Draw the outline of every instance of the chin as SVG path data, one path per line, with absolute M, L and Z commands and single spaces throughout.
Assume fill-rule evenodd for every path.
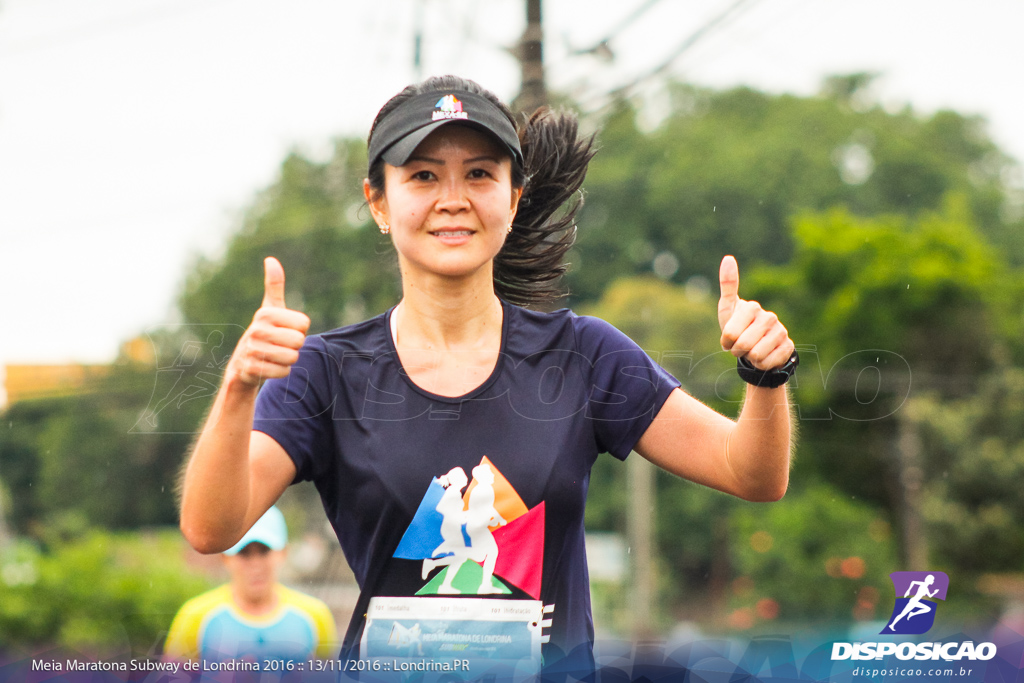
M 409 271 L 425 272 L 438 276 L 457 279 L 466 278 L 476 275 L 484 268 L 492 272 L 491 264 L 494 258 L 485 258 L 481 257 L 469 258 L 465 255 L 459 254 L 446 254 L 433 259 L 416 262 Z

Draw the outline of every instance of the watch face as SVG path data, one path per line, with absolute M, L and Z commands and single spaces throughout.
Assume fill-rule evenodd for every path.
M 799 355 L 795 350 L 787 362 L 783 365 L 773 370 L 773 372 L 781 373 L 785 373 L 788 375 L 792 375 L 799 363 Z

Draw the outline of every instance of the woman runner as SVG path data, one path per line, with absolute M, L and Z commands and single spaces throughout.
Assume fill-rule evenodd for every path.
M 573 241 L 575 206 L 557 211 L 580 190 L 593 151 L 592 140 L 579 138 L 574 116 L 540 110 L 520 126 L 499 99 L 473 82 L 449 75 L 409 86 L 383 106 L 371 127 L 365 195 L 374 220 L 395 245 L 403 295 L 393 309 L 362 323 L 307 337 L 309 318 L 285 306 L 283 268 L 275 258 L 266 258 L 264 300 L 234 352 L 212 409 L 184 473 L 180 528 L 197 551 L 212 553 L 228 548 L 296 481 L 313 480 L 362 591 L 340 656 L 365 659 L 386 652 L 389 634 L 417 632 L 419 650 L 437 659 L 454 645 L 494 661 L 521 662 L 565 663 L 582 673 L 592 665 L 593 632 L 584 544 L 583 513 L 590 467 L 602 451 L 623 460 L 632 450 L 673 474 L 751 501 L 777 501 L 787 489 L 791 439 L 786 383 L 797 362 L 793 341 L 775 315 L 739 297 L 738 265 L 730 255 L 721 260 L 719 314 L 722 347 L 737 357 L 740 375 L 750 386 L 737 421 L 721 416 L 681 390 L 677 382 L 612 325 L 565 310 L 545 314 L 525 307 L 556 300 L 564 255 Z M 451 471 L 475 473 L 464 495 L 463 516 L 484 515 L 459 540 L 437 507 L 452 492 Z M 447 547 L 472 555 L 473 562 L 434 552 Z M 477 487 L 484 505 L 471 508 Z

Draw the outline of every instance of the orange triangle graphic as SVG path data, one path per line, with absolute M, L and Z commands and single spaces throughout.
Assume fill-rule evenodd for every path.
M 503 475 L 486 456 L 482 456 L 481 465 L 487 465 L 494 474 L 494 480 L 493 487 L 495 495 L 495 508 L 504 520 L 508 523 L 527 513 L 528 509 L 515 490 Z M 471 492 L 477 484 L 475 477 L 466 490 L 463 497 L 464 509 L 468 510 L 468 503 Z M 493 532 L 502 527 L 498 525 L 488 528 Z

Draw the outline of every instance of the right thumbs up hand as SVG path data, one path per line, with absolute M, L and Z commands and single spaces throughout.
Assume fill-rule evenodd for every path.
M 263 302 L 238 344 L 228 365 L 228 373 L 247 385 L 257 388 L 263 379 L 287 377 L 292 365 L 296 362 L 310 324 L 309 318 L 303 313 L 285 308 L 284 292 L 285 277 L 283 268 L 277 258 L 269 257 L 264 260 L 265 286 Z

